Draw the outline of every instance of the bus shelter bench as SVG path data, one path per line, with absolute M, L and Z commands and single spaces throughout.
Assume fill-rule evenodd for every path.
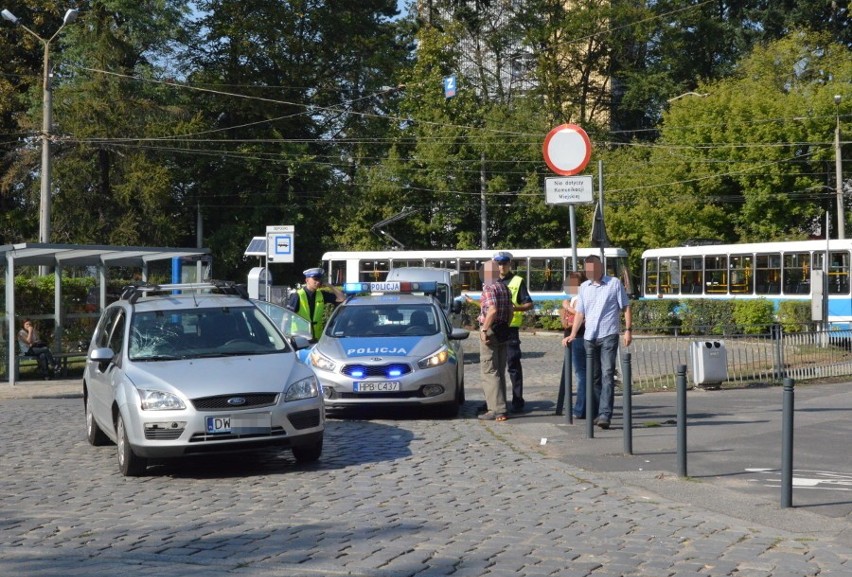
M 68 370 L 69 359 L 84 356 L 85 352 L 55 352 L 51 351 L 53 357 L 57 362 L 60 368 L 59 376 L 63 377 L 67 376 Z M 14 368 L 16 381 L 20 376 L 20 370 L 21 366 L 28 366 L 30 365 L 37 366 L 38 357 L 22 354 L 18 354 L 15 359 L 15 366 Z

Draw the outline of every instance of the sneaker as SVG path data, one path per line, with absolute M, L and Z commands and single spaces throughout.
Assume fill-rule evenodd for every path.
M 598 426 L 600 428 L 605 430 L 610 428 L 610 422 L 609 420 L 604 418 L 599 417 L 594 420 L 594 424 Z

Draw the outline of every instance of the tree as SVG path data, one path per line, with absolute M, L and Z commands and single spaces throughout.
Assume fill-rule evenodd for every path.
M 366 0 L 358 3 L 301 1 L 284 3 L 260 1 L 206 0 L 198 4 L 203 14 L 197 23 L 188 79 L 195 85 L 211 89 L 200 101 L 207 120 L 217 131 L 204 137 L 215 141 L 205 145 L 209 156 L 197 160 L 197 174 L 204 175 L 195 192 L 204 215 L 206 243 L 217 253 L 227 274 L 238 277 L 246 268 L 239 257 L 250 239 L 271 224 L 291 224 L 296 227 L 297 241 L 296 265 L 290 272 L 290 281 L 298 281 L 297 271 L 317 264 L 325 246 L 335 245 L 333 221 L 341 206 L 351 206 L 347 199 L 352 167 L 360 166 L 361 156 L 375 155 L 366 141 L 381 142 L 384 125 L 373 121 L 383 105 L 373 97 L 384 91 L 382 86 L 394 86 L 394 72 L 408 54 L 403 22 L 395 21 L 396 5 L 392 0 Z
M 833 210 L 833 194 L 826 191 L 833 172 L 831 140 L 835 116 L 833 94 L 842 92 L 843 85 L 852 77 L 852 64 L 848 49 L 825 34 L 794 32 L 785 38 L 756 49 L 739 64 L 731 77 L 697 86 L 696 95 L 673 101 L 664 116 L 659 139 L 653 146 L 636 143 L 630 148 L 607 152 L 609 202 L 615 206 L 608 213 L 608 225 L 616 243 L 642 248 L 677 244 L 689 238 L 708 237 L 733 242 L 805 238 L 819 231 L 825 210 Z

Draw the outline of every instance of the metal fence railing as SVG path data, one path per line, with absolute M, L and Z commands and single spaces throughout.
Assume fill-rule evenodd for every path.
M 630 346 L 632 383 L 635 390 L 674 389 L 677 367 L 686 364 L 688 383 L 694 383 L 693 341 L 718 341 L 726 352 L 727 383 L 746 384 L 762 383 L 779 384 L 788 377 L 798 381 L 822 378 L 852 376 L 852 329 L 785 333 L 778 325 L 767 328 L 766 334 L 742 334 L 719 336 L 637 335 Z

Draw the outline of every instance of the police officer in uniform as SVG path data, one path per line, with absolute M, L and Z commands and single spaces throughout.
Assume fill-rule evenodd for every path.
M 524 278 L 512 272 L 511 265 L 513 257 L 511 253 L 504 251 L 500 251 L 495 254 L 492 259 L 499 266 L 500 281 L 508 287 L 511 296 L 514 312 L 510 325 L 510 332 L 507 344 L 507 370 L 512 386 L 512 411 L 518 412 L 523 410 L 525 402 L 523 396 L 523 373 L 521 363 L 522 351 L 521 353 L 519 330 L 523 321 L 524 312 L 532 309 L 534 305 Z
M 286 307 L 311 323 L 313 341 L 319 340 L 324 327 L 323 321 L 325 304 L 336 304 L 345 301 L 345 295 L 337 288 L 331 285 L 323 288 L 324 269 L 320 268 L 312 268 L 302 272 L 305 276 L 305 285 L 290 295 Z M 319 293 L 320 298 L 316 299 Z

